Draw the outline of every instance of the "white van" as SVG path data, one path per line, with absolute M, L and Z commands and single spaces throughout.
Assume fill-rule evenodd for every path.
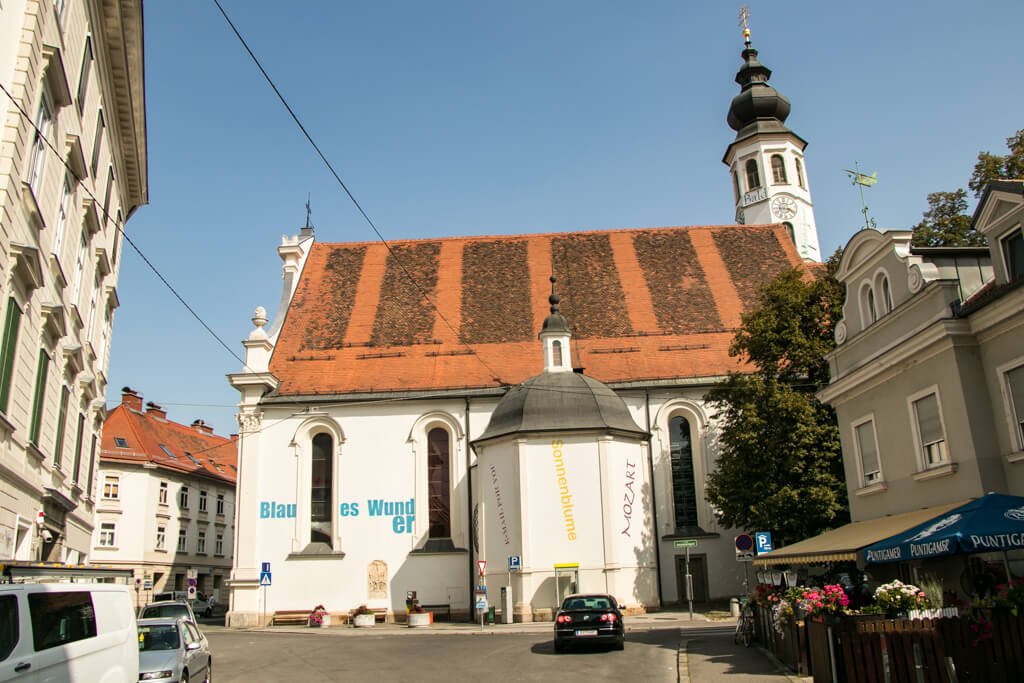
M 87 681 L 99 683 L 137 683 L 139 674 L 138 635 L 132 602 L 127 586 L 118 584 L 80 583 L 40 583 L 36 584 L 0 584 L 0 681 L 15 681 L 27 683 L 52 683 L 72 681 Z

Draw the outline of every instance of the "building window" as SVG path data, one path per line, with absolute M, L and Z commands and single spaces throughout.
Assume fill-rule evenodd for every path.
M 64 446 L 67 412 L 70 399 L 70 389 L 66 386 L 62 386 L 61 393 L 54 451 L 54 464 L 57 469 L 60 469 L 62 465 L 62 454 Z
M 111 165 L 108 169 L 108 173 L 104 200 L 102 210 L 102 217 L 104 229 L 105 229 L 110 219 L 109 208 L 113 189 L 114 179 L 113 167 Z
M 117 448 L 124 449 L 128 449 L 129 447 L 127 441 L 122 437 L 114 437 L 114 441 Z
M 865 318 L 865 327 L 874 323 L 877 319 L 877 311 L 875 302 L 875 298 L 873 290 L 869 284 L 865 284 L 862 290 L 863 311 Z
M 97 119 L 94 134 L 94 138 L 92 150 L 92 156 L 90 166 L 92 178 L 95 178 L 97 174 L 100 155 L 103 137 L 103 132 L 105 128 L 105 121 L 103 111 L 99 110 L 97 113 Z
M 53 241 L 52 252 L 60 262 L 63 239 L 68 217 L 70 214 L 70 207 L 73 195 L 73 189 L 70 176 L 66 171 L 63 182 L 61 199 L 58 208 L 58 219 Z
M 552 344 L 552 363 L 553 367 L 562 367 L 562 346 L 561 342 L 556 340 Z
M 218 492 L 216 503 L 216 515 L 224 515 L 225 511 L 225 499 L 224 494 Z
M 429 538 L 447 538 L 451 537 L 450 492 L 450 440 L 448 430 L 436 426 L 428 432 L 428 480 L 429 502 Z
M 207 490 L 200 490 L 199 495 L 199 512 L 207 512 Z
M 101 285 L 101 278 L 99 272 L 97 272 L 94 281 L 94 285 L 90 299 L 88 317 L 88 321 L 86 329 L 86 338 L 91 343 L 94 337 L 95 323 L 95 317 Z
M 1024 234 L 1019 228 L 1002 241 L 1004 256 L 1006 261 L 1007 275 L 1008 280 L 1012 281 L 1024 276 Z
M 41 96 L 35 124 L 35 131 L 28 166 L 29 174 L 27 181 L 34 194 L 38 195 L 39 191 L 38 183 L 42 175 L 46 153 L 46 142 L 50 135 L 53 118 L 52 111 L 48 96 L 44 91 Z
M 6 413 L 8 409 L 15 359 L 18 334 L 22 311 L 12 296 L 8 302 L 2 344 L 0 348 L 0 412 Z
M 187 545 L 187 532 L 185 528 L 180 528 L 178 533 L 177 552 L 185 552 Z
M 79 305 L 79 299 L 82 281 L 88 249 L 88 240 L 84 228 L 81 234 L 80 242 L 76 264 L 75 278 L 72 293 L 71 302 L 77 309 Z
M 757 163 L 755 159 L 748 159 L 745 164 L 747 186 L 749 192 L 762 186 L 759 175 L 759 171 Z
M 162 505 L 166 505 L 168 500 L 168 491 L 169 489 L 168 482 L 162 480 L 159 485 L 158 499 L 158 503 Z
M 881 286 L 883 298 L 883 305 L 885 309 L 885 313 L 891 312 L 894 307 L 890 286 L 887 277 L 883 275 L 881 279 Z
M 197 554 L 205 554 L 206 532 L 201 530 L 199 530 L 197 538 Z
M 166 526 L 158 526 L 156 533 L 156 541 L 155 548 L 158 550 L 165 550 Z
M 741 197 L 741 193 L 739 181 L 737 172 L 733 169 L 732 176 L 733 183 L 734 189 L 734 193 L 735 201 L 738 203 Z
M 802 189 L 806 189 L 802 164 L 801 160 L 797 157 L 795 160 L 795 165 L 797 177 L 798 184 Z
M 676 533 L 698 527 L 696 484 L 693 464 L 693 453 L 690 422 L 682 416 L 675 416 L 669 420 L 670 451 L 673 491 L 673 502 Z
M 77 483 L 79 480 L 84 433 L 85 417 L 84 413 L 79 413 L 76 437 L 75 454 L 72 476 L 73 482 Z M 90 476 L 90 485 L 91 483 L 91 474 Z
M 324 543 L 333 548 L 332 537 L 331 515 L 332 499 L 332 477 L 333 439 L 329 434 L 319 433 L 312 438 L 311 479 L 311 543 Z
M 1024 364 L 1006 373 L 1007 386 L 1010 400 L 1010 407 L 1015 427 L 1017 442 L 1017 450 L 1024 450 Z
M 40 349 L 37 371 L 30 428 L 29 441 L 38 448 L 45 398 L 45 393 L 48 376 L 48 369 L 50 361 L 50 357 L 44 349 Z
M 788 222 L 782 223 L 791 241 L 796 245 L 795 232 L 792 223 Z
M 96 452 L 97 438 L 94 433 L 91 438 L 91 443 L 89 461 L 87 482 L 85 490 L 91 495 L 91 491 L 92 487 L 94 466 L 96 461 Z
M 100 526 L 99 539 L 98 545 L 101 547 L 114 547 L 116 539 L 116 523 L 112 522 L 102 522 Z
M 83 114 L 85 96 L 87 92 L 88 82 L 94 57 L 91 40 L 91 36 L 86 36 L 77 92 L 77 103 L 79 114 Z
M 931 393 L 912 402 L 913 408 L 916 421 L 923 462 L 925 468 L 945 463 L 948 459 L 947 451 L 937 394 Z
M 223 549 L 223 534 L 217 533 L 215 541 L 215 555 L 221 558 L 224 554 Z
M 854 427 L 856 445 L 861 467 L 863 485 L 866 486 L 881 481 L 881 472 L 873 420 L 870 419 L 859 424 Z
M 787 176 L 784 161 L 781 155 L 776 154 L 771 156 L 771 164 L 774 184 L 788 184 Z
M 178 501 L 178 505 L 180 509 L 188 509 L 189 505 L 189 490 L 187 486 L 182 486 L 179 491 Z
M 119 477 L 114 475 L 106 475 L 104 480 L 103 499 L 119 499 Z

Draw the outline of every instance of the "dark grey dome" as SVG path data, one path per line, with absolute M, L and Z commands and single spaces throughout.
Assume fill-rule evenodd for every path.
M 477 439 L 476 443 L 506 435 L 532 432 L 594 430 L 641 437 L 648 436 L 634 421 L 623 400 L 604 384 L 583 374 L 572 372 L 548 372 L 528 379 L 511 389 L 501 400 L 495 410 L 484 433 Z
M 741 87 L 741 92 L 733 98 L 726 120 L 732 129 L 742 133 L 744 128 L 760 121 L 764 123 L 771 122 L 771 127 L 786 130 L 784 123 L 790 112 L 790 101 L 767 83 L 772 71 L 757 60 L 758 51 L 747 44 L 747 48 L 743 52 L 744 64 L 736 75 L 736 81 Z

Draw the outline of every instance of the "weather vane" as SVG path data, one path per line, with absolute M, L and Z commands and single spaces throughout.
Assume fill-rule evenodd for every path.
M 310 199 L 311 195 L 308 193 L 307 197 L 307 201 L 305 205 L 307 215 L 305 228 L 309 228 L 311 227 L 310 223 L 311 211 Z
M 843 169 L 851 179 L 853 185 L 859 186 L 863 214 L 865 219 L 865 229 L 877 229 L 877 224 L 874 218 L 869 218 L 868 209 L 864 197 L 863 188 L 873 186 L 877 181 L 877 171 L 869 176 L 859 171 L 859 162 L 855 162 L 855 170 Z
M 746 43 L 750 43 L 750 31 L 748 23 L 748 20 L 751 14 L 748 5 L 741 5 L 741 9 L 738 16 L 739 18 L 739 24 L 737 24 L 743 28 L 743 35 Z

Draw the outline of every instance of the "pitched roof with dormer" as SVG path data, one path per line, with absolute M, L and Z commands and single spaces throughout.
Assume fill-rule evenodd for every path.
M 702 226 L 395 241 L 388 248 L 380 242 L 313 244 L 274 348 L 269 370 L 281 381 L 277 396 L 336 396 L 365 393 L 453 390 L 515 385 L 542 372 L 537 335 L 547 314 L 548 276 L 557 275 L 562 312 L 569 321 L 573 340 L 573 365 L 607 384 L 720 376 L 744 366 L 727 352 L 742 313 L 755 307 L 760 287 L 783 269 L 803 265 L 782 225 L 765 226 Z
M 101 462 L 148 464 L 162 468 L 222 481 L 234 485 L 237 478 L 237 455 L 234 440 L 213 434 L 212 429 L 198 419 L 190 426 L 167 420 L 165 411 L 158 405 L 149 403 L 144 413 L 140 394 L 126 389 L 122 395 L 122 403 L 109 412 L 104 424 L 100 457 Z

